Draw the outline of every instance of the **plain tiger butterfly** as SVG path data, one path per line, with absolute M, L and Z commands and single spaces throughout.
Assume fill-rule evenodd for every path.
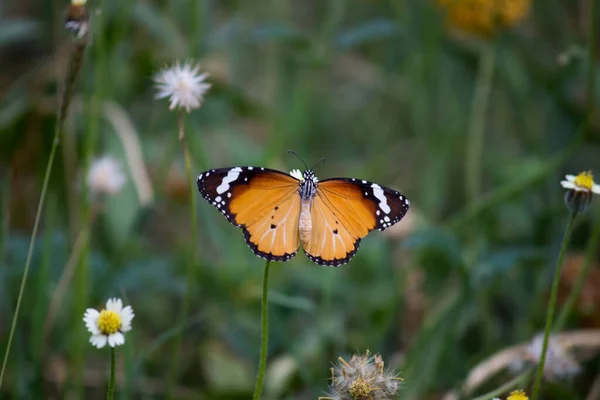
M 399 192 L 368 181 L 351 178 L 333 178 L 319 181 L 312 170 L 307 168 L 303 173 L 295 169 L 288 174 L 267 168 L 247 166 L 208 170 L 200 174 L 197 179 L 198 188 L 203 198 L 218 209 L 230 223 L 242 228 L 246 242 L 255 254 L 268 260 L 287 261 L 295 256 L 301 243 L 308 258 L 319 265 L 338 266 L 347 263 L 357 252 L 361 239 L 374 229 L 383 231 L 401 220 L 409 208 L 409 200 Z

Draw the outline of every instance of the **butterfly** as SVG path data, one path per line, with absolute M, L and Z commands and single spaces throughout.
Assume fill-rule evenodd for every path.
M 347 263 L 357 252 L 361 239 L 374 229 L 382 231 L 400 221 L 409 209 L 409 200 L 399 192 L 369 181 L 351 178 L 333 178 L 319 181 L 312 170 L 308 168 L 304 171 L 292 170 L 290 174 L 261 167 L 248 166 L 207 170 L 197 177 L 197 185 L 202 197 L 219 210 L 229 222 L 242 229 L 247 244 L 256 255 L 271 261 L 287 261 L 296 255 L 301 243 L 305 253 L 310 260 L 320 265 L 337 266 Z

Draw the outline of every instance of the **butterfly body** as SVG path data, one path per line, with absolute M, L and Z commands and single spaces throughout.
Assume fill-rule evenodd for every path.
M 256 255 L 275 261 L 286 261 L 293 257 L 301 244 L 309 260 L 321 265 L 336 266 L 347 263 L 357 252 L 361 239 L 374 229 L 384 230 L 399 221 L 409 209 L 409 200 L 398 192 L 371 182 L 350 178 L 336 178 L 319 181 L 310 169 L 303 172 L 296 170 L 288 174 L 279 171 L 250 166 L 217 169 L 206 171 L 198 176 L 198 188 L 203 197 L 220 211 L 229 222 L 243 229 L 246 242 Z

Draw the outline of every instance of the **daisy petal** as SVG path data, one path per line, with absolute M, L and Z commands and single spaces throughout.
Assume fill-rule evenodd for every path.
M 91 336 L 90 341 L 91 344 L 99 349 L 104 347 L 107 343 L 107 337 L 104 335 L 96 334 Z
M 131 322 L 135 315 L 131 306 L 125 306 L 121 312 L 121 329 L 120 327 L 121 332 L 126 332 L 130 330 L 131 330 Z
M 115 333 L 108 336 L 108 344 L 113 348 L 120 345 L 123 345 L 125 341 L 124 336 L 122 333 L 118 332 Z
M 84 315 L 84 316 L 83 320 L 88 331 L 94 335 L 100 333 L 97 323 L 99 315 L 98 311 L 94 309 L 87 309 Z
M 572 182 L 574 182 L 576 178 L 576 176 L 574 175 L 566 175 L 565 177 L 567 181 Z
M 577 187 L 577 185 L 571 181 L 563 181 L 565 180 L 561 181 L 561 186 L 566 189 L 576 189 Z
M 598 184 L 594 184 L 592 188 L 592 192 L 596 194 L 600 194 L 600 185 Z
M 106 308 L 108 311 L 112 311 L 118 314 L 121 312 L 122 306 L 122 302 L 120 298 L 112 298 L 114 299 L 109 299 L 106 304 Z

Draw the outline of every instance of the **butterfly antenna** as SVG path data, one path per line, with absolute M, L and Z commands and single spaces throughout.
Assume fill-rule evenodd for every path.
M 298 158 L 303 164 L 304 165 L 306 170 L 308 170 L 309 169 L 307 165 L 301 157 L 293 151 L 291 150 L 287 150 L 288 154 L 292 154 Z
M 325 158 L 322 158 L 314 164 L 310 169 L 310 170 L 314 170 L 314 167 L 318 165 L 318 164 L 322 162 L 324 163 L 326 161 Z

